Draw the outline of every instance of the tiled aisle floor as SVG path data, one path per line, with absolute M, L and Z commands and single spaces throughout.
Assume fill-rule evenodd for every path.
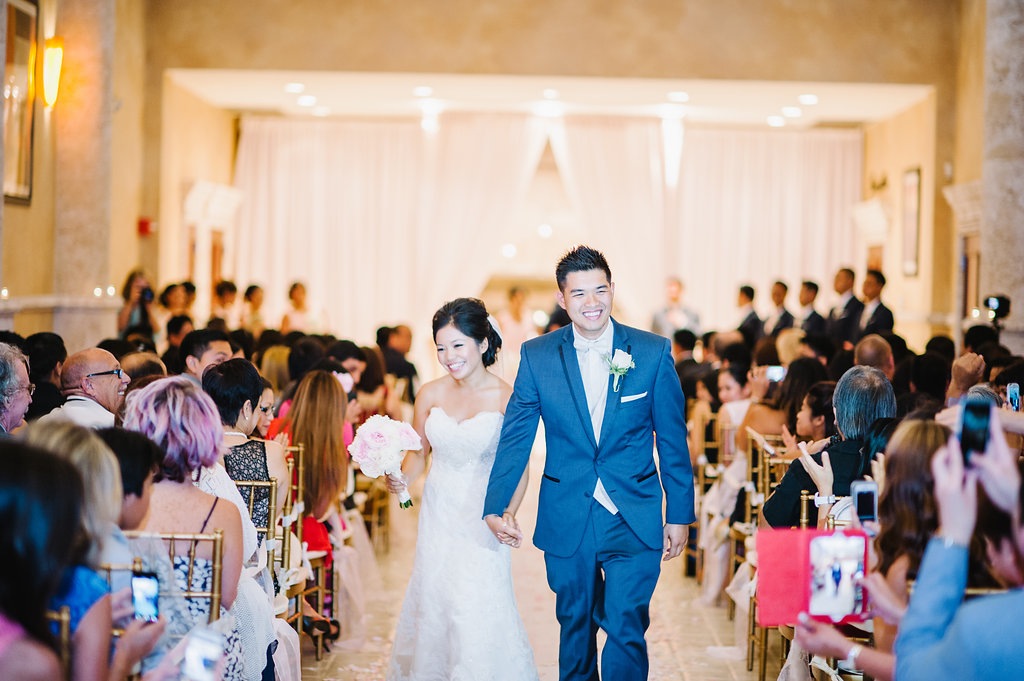
M 735 624 L 727 619 L 725 609 L 702 607 L 692 603 L 700 593 L 694 579 L 682 577 L 682 564 L 680 558 L 665 564 L 652 604 L 652 623 L 648 633 L 651 668 L 650 679 L 657 681 L 715 681 L 756 679 L 756 673 L 747 672 L 744 658 L 738 661 L 717 659 L 708 654 L 707 647 L 733 645 Z M 372 596 L 368 604 L 368 640 L 359 652 L 332 651 L 318 664 L 307 641 L 303 647 L 303 679 L 307 681 L 383 681 L 395 623 L 411 568 L 416 529 L 416 512 L 392 509 L 392 540 L 390 553 L 379 557 L 384 589 Z M 518 604 L 532 643 L 541 681 L 556 681 L 558 628 L 554 615 L 554 597 L 546 585 L 542 553 L 530 544 L 513 553 L 513 573 Z M 528 538 L 532 535 L 536 506 L 537 485 L 533 481 L 540 479 L 542 464 L 535 455 L 531 468 L 531 488 L 518 515 Z M 769 676 L 773 680 L 778 671 L 777 650 L 769 650 Z

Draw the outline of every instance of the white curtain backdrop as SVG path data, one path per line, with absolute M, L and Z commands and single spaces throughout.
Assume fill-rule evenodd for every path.
M 266 321 L 275 328 L 286 308 L 288 284 L 295 279 L 306 282 L 312 309 L 325 308 L 333 333 L 365 343 L 372 340 L 374 328 L 382 324 L 409 323 L 417 333 L 416 362 L 432 362 L 429 337 L 431 315 L 443 302 L 459 296 L 477 296 L 501 259 L 501 248 L 511 228 L 508 221 L 529 186 L 547 138 L 543 122 L 528 115 L 483 114 L 441 114 L 438 131 L 423 130 L 418 119 L 314 121 L 251 117 L 243 119 L 236 170 L 236 186 L 244 193 L 234 271 L 239 284 L 260 283 L 266 290 Z
M 680 275 L 687 285 L 686 300 L 700 310 L 704 330 L 734 328 L 737 323 L 736 295 L 739 286 L 748 282 L 756 288 L 755 307 L 763 318 L 770 307 L 769 291 L 771 283 L 778 278 L 790 285 L 787 307 L 794 313 L 798 310 L 797 293 L 801 279 L 814 279 L 821 287 L 817 304 L 819 312 L 826 314 L 834 299 L 831 286 L 835 271 L 842 266 L 860 267 L 862 263 L 854 262 L 855 246 L 852 210 L 861 197 L 862 138 L 859 131 L 835 130 L 784 131 L 755 131 L 695 128 L 686 129 L 679 185 L 668 214 L 675 216 L 663 266 L 668 273 Z
M 646 328 L 663 291 L 665 227 L 665 159 L 661 119 L 656 118 L 596 117 L 571 116 L 553 124 L 551 136 L 552 149 L 567 192 L 588 234 L 588 244 L 602 251 L 608 259 L 616 286 L 616 306 L 620 320 Z

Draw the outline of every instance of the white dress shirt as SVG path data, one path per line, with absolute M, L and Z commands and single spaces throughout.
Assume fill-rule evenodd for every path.
M 613 323 L 609 320 L 607 327 L 597 339 L 592 340 L 582 337 L 573 325 L 574 342 L 595 438 L 595 442 L 599 443 L 604 413 L 608 397 L 609 359 L 612 355 L 614 334 Z M 617 507 L 611 499 L 599 477 L 593 494 L 595 500 L 614 515 L 618 513 Z
M 97 429 L 113 427 L 115 422 L 115 416 L 96 401 L 84 396 L 74 395 L 67 398 L 63 405 L 40 418 L 39 422 L 46 422 L 60 420 L 68 421 L 84 427 Z

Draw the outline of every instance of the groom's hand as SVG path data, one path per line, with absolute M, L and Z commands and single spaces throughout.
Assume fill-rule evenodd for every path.
M 664 540 L 663 561 L 667 561 L 679 556 L 686 544 L 688 531 L 688 526 L 679 524 L 666 524 L 664 527 Z
M 506 544 L 514 548 L 518 548 L 521 543 L 522 535 L 515 521 L 510 525 L 506 518 L 492 514 L 485 517 L 485 522 L 492 533 L 501 543 Z

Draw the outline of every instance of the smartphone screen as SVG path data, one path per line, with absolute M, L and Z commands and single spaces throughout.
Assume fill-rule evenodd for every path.
M 865 573 L 866 538 L 862 535 L 847 536 L 840 533 L 812 538 L 810 544 L 811 574 L 810 600 L 807 611 L 810 615 L 827 616 L 835 622 L 852 615 L 858 615 L 864 612 L 866 603 L 860 580 Z
M 134 572 L 131 579 L 132 597 L 135 619 L 150 622 L 156 621 L 159 616 L 159 581 L 156 573 L 142 572 Z
M 872 521 L 876 520 L 875 501 L 876 498 L 873 490 L 865 490 L 859 492 L 856 497 L 856 510 L 858 517 L 861 522 L 868 521 Z
M 1021 402 L 1020 387 L 1018 383 L 1009 383 L 1007 386 L 1007 402 L 1011 411 L 1017 412 L 1021 412 Z
M 771 382 L 779 382 L 783 380 L 786 374 L 786 370 L 785 367 L 778 365 L 767 366 L 766 375 L 767 380 Z
M 989 422 L 991 406 L 988 400 L 971 398 L 964 402 L 961 413 L 959 436 L 964 462 L 969 464 L 971 452 L 983 453 L 987 446 L 989 431 Z

